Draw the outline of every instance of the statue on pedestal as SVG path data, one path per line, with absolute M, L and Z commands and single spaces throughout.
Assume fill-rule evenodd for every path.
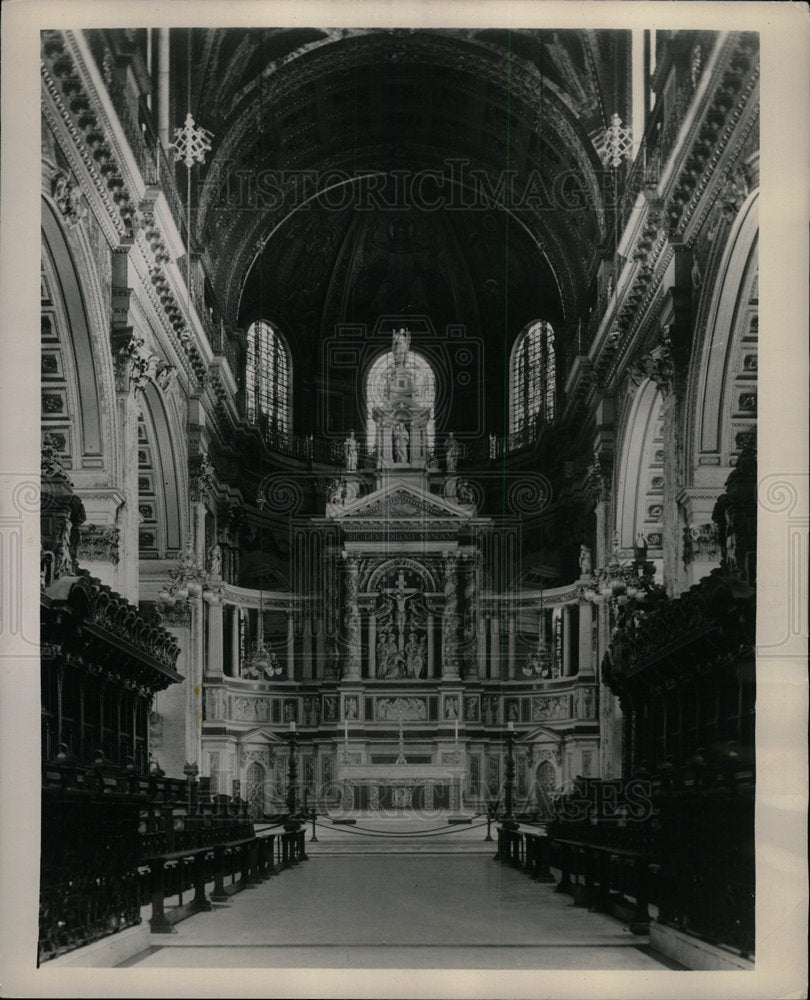
M 354 431 L 351 430 L 343 445 L 344 456 L 347 471 L 356 471 L 358 459 L 358 445 L 354 435 Z
M 400 421 L 396 426 L 393 433 L 395 462 L 400 463 L 407 463 L 408 459 L 408 448 L 409 434 L 404 422 Z
M 406 364 L 410 341 L 410 334 L 405 328 L 400 328 L 398 331 L 394 331 L 393 336 L 392 349 L 395 365 L 400 366 Z
M 453 432 L 450 431 L 446 445 L 446 468 L 448 472 L 455 472 L 457 468 L 457 462 L 459 457 L 460 449 L 458 443 L 454 437 Z
M 592 559 L 591 550 L 586 545 L 582 544 L 580 547 L 579 563 L 581 576 L 586 577 L 592 575 Z

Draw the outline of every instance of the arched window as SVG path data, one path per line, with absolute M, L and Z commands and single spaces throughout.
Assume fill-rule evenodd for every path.
M 415 404 L 431 408 L 431 414 L 426 430 L 427 445 L 429 450 L 433 448 L 435 439 L 435 407 L 436 381 L 434 371 L 424 356 L 410 348 L 407 357 L 407 367 L 413 381 L 414 391 L 413 399 Z M 372 449 L 375 445 L 376 423 L 373 417 L 373 409 L 388 399 L 388 388 L 395 369 L 395 365 L 393 352 L 389 351 L 378 358 L 369 369 L 366 379 L 367 439 L 368 448 Z
M 510 366 L 510 433 L 514 434 L 536 426 L 539 422 L 549 423 L 554 420 L 556 397 L 556 377 L 554 335 L 551 325 L 545 321 L 533 322 L 520 336 L 512 351 Z
M 276 433 L 285 434 L 290 431 L 290 364 L 289 353 L 281 336 L 267 322 L 259 321 L 249 327 L 247 339 L 246 382 L 246 416 L 250 423 L 266 423 L 269 430 Z

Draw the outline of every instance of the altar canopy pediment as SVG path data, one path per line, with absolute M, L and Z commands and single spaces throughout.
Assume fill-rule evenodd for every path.
M 473 516 L 473 508 L 460 505 L 405 482 L 394 482 L 346 505 L 334 518 L 342 523 L 356 521 L 367 521 L 371 519 L 378 521 L 412 519 L 422 520 L 427 519 L 453 520 L 459 522 L 468 522 Z

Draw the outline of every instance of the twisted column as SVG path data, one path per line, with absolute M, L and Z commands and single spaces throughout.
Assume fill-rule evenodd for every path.
M 443 677 L 458 678 L 458 641 L 457 632 L 458 626 L 457 595 L 457 560 L 455 555 L 444 555 L 444 595 L 445 601 L 442 620 L 442 673 Z
M 343 675 L 344 679 L 359 679 L 361 674 L 361 630 L 360 613 L 358 601 L 359 595 L 359 562 L 357 557 L 353 555 L 345 555 L 346 565 L 344 613 L 344 622 L 346 646 Z

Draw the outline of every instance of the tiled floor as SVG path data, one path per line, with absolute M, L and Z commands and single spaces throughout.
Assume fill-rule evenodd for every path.
M 501 866 L 485 855 L 357 855 L 319 854 L 257 887 L 235 895 L 228 906 L 197 915 L 177 925 L 175 936 L 151 936 L 152 949 L 126 963 L 143 967 L 265 968 L 270 967 L 362 968 L 661 969 L 666 967 L 643 949 L 647 940 L 633 935 L 613 918 L 571 905 L 570 897 L 554 893 L 551 885 L 536 883 L 520 872 Z

